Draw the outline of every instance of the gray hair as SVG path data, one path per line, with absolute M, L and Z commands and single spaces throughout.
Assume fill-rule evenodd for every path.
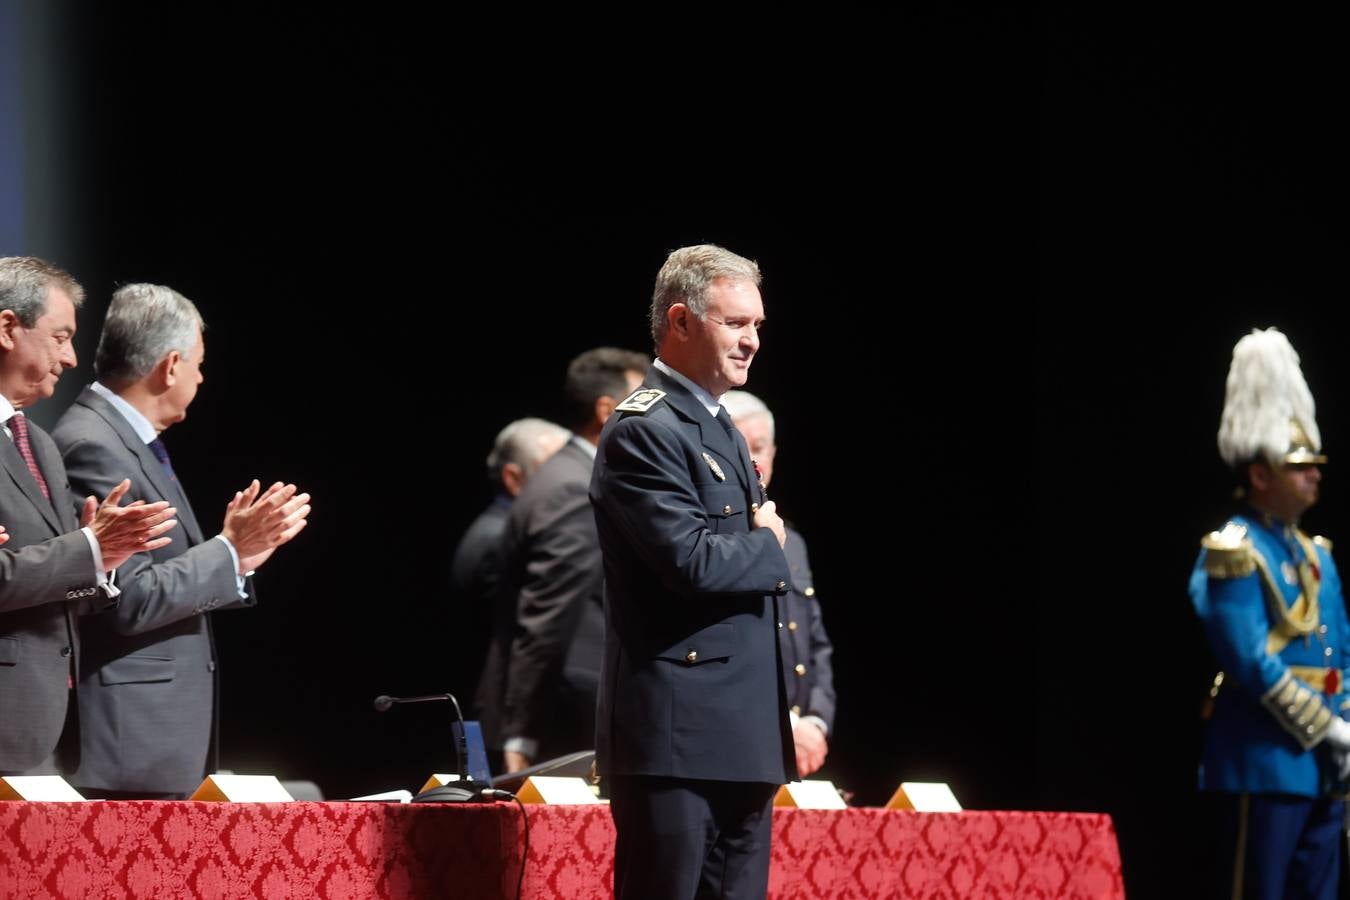
M 199 330 L 205 330 L 205 324 L 195 305 L 180 293 L 165 286 L 141 283 L 125 285 L 113 293 L 95 356 L 94 368 L 97 379 L 118 382 L 135 381 L 150 373 L 167 354 L 175 350 L 185 357 L 194 349 Z
M 775 440 L 775 427 L 773 415 L 765 403 L 752 393 L 740 390 L 732 390 L 727 392 L 722 396 L 721 403 L 726 409 L 733 422 L 758 416 L 766 416 L 768 423 L 770 440 Z
M 545 460 L 539 457 L 539 446 L 548 436 L 564 442 L 570 433 L 567 429 L 547 420 L 532 417 L 515 420 L 503 428 L 497 435 L 492 449 L 486 459 L 488 479 L 495 484 L 500 484 L 500 474 L 505 464 L 512 463 L 520 466 L 528 478 Z
M 84 289 L 70 274 L 37 257 L 2 257 L 0 261 L 0 310 L 10 309 L 25 328 L 32 328 L 47 309 L 49 291 L 53 286 L 67 293 L 76 309 L 83 305 Z
M 718 279 L 737 281 L 752 281 L 757 287 L 761 282 L 761 274 L 757 263 L 716 245 L 707 244 L 680 248 L 671 253 L 657 275 L 650 314 L 650 325 L 654 344 L 658 350 L 668 331 L 667 312 L 674 303 L 684 303 L 692 313 L 700 319 L 704 318 L 709 303 L 708 288 Z

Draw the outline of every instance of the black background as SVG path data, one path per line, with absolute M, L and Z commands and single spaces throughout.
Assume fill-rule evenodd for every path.
M 224 764 L 318 782 L 332 798 L 417 784 L 449 763 L 444 712 L 428 706 L 373 713 L 374 694 L 440 692 L 467 635 L 447 586 L 449 550 L 488 498 L 480 463 L 497 428 L 520 415 L 552 413 L 567 359 L 594 345 L 649 349 L 644 318 L 653 276 L 670 248 L 718 242 L 761 262 L 769 321 L 749 384 L 778 414 L 780 455 L 773 494 L 808 539 L 835 653 L 840 710 L 825 774 L 867 804 L 883 803 L 900 780 L 947 780 L 967 807 L 1101 810 L 1114 814 L 1132 896 L 1186 895 L 1200 820 L 1193 794 L 1200 699 L 1212 668 L 1183 590 L 1199 536 L 1223 519 L 1230 484 L 1213 446 L 1231 345 L 1252 326 L 1280 325 L 1301 352 L 1332 464 L 1309 529 L 1350 535 L 1335 466 L 1350 441 L 1338 407 L 1343 170 L 1333 53 L 1316 45 L 1319 23 L 1121 18 L 1108 13 L 968 14 L 737 20 L 694 9 L 652 21 L 480 21 L 390 7 L 344 18 L 327 11 L 234 11 L 74 6 L 58 27 L 73 123 L 72 228 L 88 236 L 77 259 L 63 260 L 91 293 L 77 345 L 88 362 L 107 295 L 125 281 L 166 282 L 193 298 L 208 320 L 206 382 L 187 419 L 166 438 L 205 528 L 249 477 L 293 479 L 316 496 L 310 527 L 261 571 L 259 608 L 215 617 L 224 671 Z

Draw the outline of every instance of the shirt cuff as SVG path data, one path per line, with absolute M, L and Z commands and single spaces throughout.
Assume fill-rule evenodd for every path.
M 818 716 L 812 715 L 801 716 L 799 721 L 812 724 L 819 728 L 824 736 L 828 736 L 828 727 L 825 721 Z
M 95 582 L 109 600 L 115 600 L 121 593 L 115 584 L 115 571 L 110 575 L 102 570 L 102 556 L 100 544 L 90 527 L 84 526 L 80 530 L 84 533 L 91 549 L 95 570 Z
M 237 592 L 240 599 L 248 599 L 246 579 L 254 573 L 251 571 L 242 575 L 238 575 L 240 564 L 237 550 L 231 541 L 221 533 L 215 536 L 227 546 L 232 560 L 232 571 L 235 575 Z
M 506 752 L 517 752 L 533 760 L 537 757 L 539 744 L 538 740 L 526 737 L 512 737 L 505 740 L 503 744 L 503 750 Z

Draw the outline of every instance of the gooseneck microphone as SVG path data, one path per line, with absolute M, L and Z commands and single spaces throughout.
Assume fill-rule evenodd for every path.
M 455 718 L 452 724 L 456 762 L 457 782 L 424 791 L 413 798 L 413 802 L 490 802 L 497 797 L 490 784 L 470 779 L 468 773 L 468 755 L 463 716 L 456 698 L 449 693 L 405 697 L 396 697 L 381 695 L 375 698 L 373 704 L 376 711 L 385 712 L 397 704 L 449 700 L 453 707 Z

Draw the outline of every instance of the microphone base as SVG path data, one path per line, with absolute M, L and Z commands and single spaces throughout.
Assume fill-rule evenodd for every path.
M 424 791 L 413 797 L 411 802 L 454 803 L 491 803 L 494 799 L 482 797 L 482 791 L 493 789 L 489 783 L 472 780 L 462 780 Z

